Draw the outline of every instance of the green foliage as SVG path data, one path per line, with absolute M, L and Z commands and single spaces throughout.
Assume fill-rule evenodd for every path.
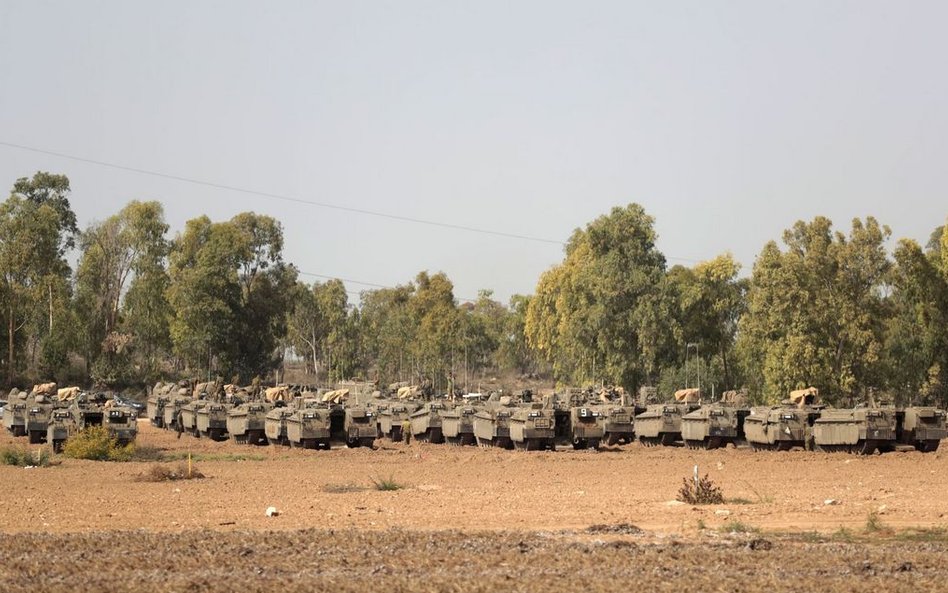
M 106 428 L 99 426 L 91 426 L 82 430 L 67 440 L 63 448 L 63 455 L 70 458 L 100 461 L 129 461 L 133 459 L 135 454 L 135 444 L 121 446 L 114 437 L 111 437 Z
M 675 500 L 689 504 L 723 504 L 725 500 L 721 490 L 707 474 L 696 482 L 690 478 L 683 478 L 683 482 Z
M 51 463 L 51 455 L 49 449 L 44 447 L 36 450 L 31 450 L 24 446 L 10 446 L 0 449 L 0 464 L 23 467 L 48 467 Z
M 387 478 L 377 477 L 370 478 L 371 481 L 375 489 L 379 491 L 393 491 L 405 488 L 405 486 L 395 480 L 394 475 Z

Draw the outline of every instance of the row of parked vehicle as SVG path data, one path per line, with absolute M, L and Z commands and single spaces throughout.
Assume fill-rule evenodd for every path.
M 104 426 L 108 435 L 122 445 L 130 443 L 136 439 L 138 414 L 142 406 L 117 394 L 102 392 L 87 393 L 76 387 L 58 388 L 54 382 L 36 385 L 29 391 L 12 390 L 2 410 L 3 427 L 16 437 L 26 437 L 31 444 L 48 443 L 56 453 L 60 452 L 67 440 L 81 430 L 91 426 Z
M 407 429 L 415 439 L 430 442 L 530 450 L 552 450 L 562 444 L 579 449 L 629 443 L 636 439 L 645 445 L 684 446 L 709 449 L 746 444 L 757 450 L 786 450 L 797 447 L 815 450 L 863 453 L 886 452 L 906 444 L 924 452 L 935 451 L 947 435 L 945 411 L 931 407 L 860 406 L 848 409 L 831 409 L 819 404 L 816 388 L 793 392 L 788 400 L 776 406 L 748 406 L 732 392 L 717 402 L 704 403 L 697 389 L 677 391 L 674 402 L 640 406 L 619 392 L 573 392 L 549 395 L 536 402 L 528 391 L 517 397 L 471 394 L 453 398 L 422 399 L 412 391 L 383 397 L 379 394 L 351 394 L 348 389 L 330 391 L 282 386 L 254 394 L 247 390 L 224 390 L 212 383 L 197 387 L 155 389 L 146 406 L 151 423 L 198 437 L 260 445 L 268 444 L 328 449 L 334 445 L 370 446 L 377 437 L 400 441 Z

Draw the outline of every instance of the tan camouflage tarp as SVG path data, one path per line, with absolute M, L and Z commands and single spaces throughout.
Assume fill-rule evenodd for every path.
M 34 385 L 32 392 L 35 395 L 47 395 L 52 396 L 56 395 L 57 391 L 57 384 L 54 382 L 47 383 Z
M 195 387 L 193 391 L 193 397 L 198 398 L 202 393 L 206 393 L 209 396 L 214 396 L 217 391 L 217 383 L 213 381 L 211 382 L 198 383 Z
M 700 398 L 700 390 L 696 388 L 691 388 L 687 389 L 682 389 L 675 392 L 674 396 L 676 401 L 690 403 L 698 402 Z
M 329 403 L 340 403 L 349 397 L 350 389 L 338 389 L 332 391 L 326 392 L 322 397 L 322 402 Z
M 265 398 L 268 402 L 283 401 L 288 401 L 291 399 L 290 395 L 289 386 L 285 385 L 267 388 L 264 393 L 265 394 Z
M 796 405 L 803 405 L 808 402 L 813 402 L 818 398 L 819 392 L 817 388 L 813 387 L 809 387 L 809 388 L 791 391 L 789 399 Z
M 59 401 L 61 402 L 70 401 L 74 400 L 80 391 L 79 387 L 74 386 L 63 388 L 58 390 L 57 395 Z
M 397 394 L 398 399 L 408 399 L 413 397 L 417 397 L 421 395 L 421 390 L 420 386 L 414 385 L 416 386 L 405 386 L 398 389 Z

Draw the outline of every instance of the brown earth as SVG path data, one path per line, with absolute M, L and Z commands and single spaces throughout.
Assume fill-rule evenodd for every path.
M 52 467 L 26 469 L 0 465 L 0 480 L 6 500 L 0 515 L 0 577 L 5 590 L 64 590 L 78 581 L 79 590 L 182 590 L 186 588 L 263 590 L 266 583 L 285 582 L 299 590 L 365 590 L 370 582 L 389 581 L 391 590 L 499 589 L 538 590 L 559 583 L 595 582 L 601 590 L 627 588 L 630 579 L 643 579 L 661 591 L 723 577 L 722 590 L 801 590 L 803 583 L 848 583 L 848 590 L 860 590 L 854 577 L 872 576 L 878 590 L 932 589 L 930 578 L 946 582 L 944 525 L 948 525 L 948 455 L 905 452 L 866 457 L 798 451 L 777 453 L 735 449 L 711 451 L 625 446 L 603 451 L 523 452 L 377 441 L 377 450 L 337 448 L 327 452 L 270 447 L 254 448 L 177 436 L 142 422 L 138 447 L 165 456 L 186 457 L 189 450 L 206 479 L 169 482 L 140 482 L 155 462 L 104 463 L 64 459 Z M 846 543 L 831 535 L 841 528 L 862 535 L 870 517 L 884 529 L 939 528 L 935 540 L 924 542 Z M 678 489 L 695 464 L 722 487 L 727 504 L 694 507 L 673 502 Z M 644 535 L 631 529 L 589 534 L 590 525 L 642 527 Z M 392 479 L 404 488 L 381 492 L 372 487 L 372 479 Z M 750 549 L 748 538 L 766 537 L 773 550 Z M 721 530 L 763 530 L 763 535 L 731 536 Z M 25 441 L 3 435 L 0 448 Z M 813 530 L 834 541 L 814 543 Z M 264 515 L 270 505 L 280 510 L 276 518 Z M 423 574 L 430 586 L 417 588 Z

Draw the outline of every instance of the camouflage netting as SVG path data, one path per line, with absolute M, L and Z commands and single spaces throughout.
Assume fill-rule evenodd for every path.
M 682 389 L 675 392 L 674 397 L 677 402 L 693 403 L 698 402 L 701 396 L 700 390 L 696 388 L 691 388 L 687 389 Z
M 59 402 L 73 401 L 80 392 L 80 388 L 76 386 L 66 387 L 58 390 L 57 395 Z
M 36 395 L 53 396 L 57 394 L 57 385 L 54 381 L 49 383 L 46 383 L 34 385 L 32 390 L 32 394 Z
M 281 385 L 279 386 L 267 388 L 264 393 L 266 401 L 270 402 L 283 401 L 285 402 L 291 400 L 289 386 L 285 385 Z
M 818 399 L 819 393 L 818 389 L 814 387 L 810 387 L 805 389 L 795 390 L 790 392 L 790 401 L 794 404 L 800 406 L 815 402 Z

